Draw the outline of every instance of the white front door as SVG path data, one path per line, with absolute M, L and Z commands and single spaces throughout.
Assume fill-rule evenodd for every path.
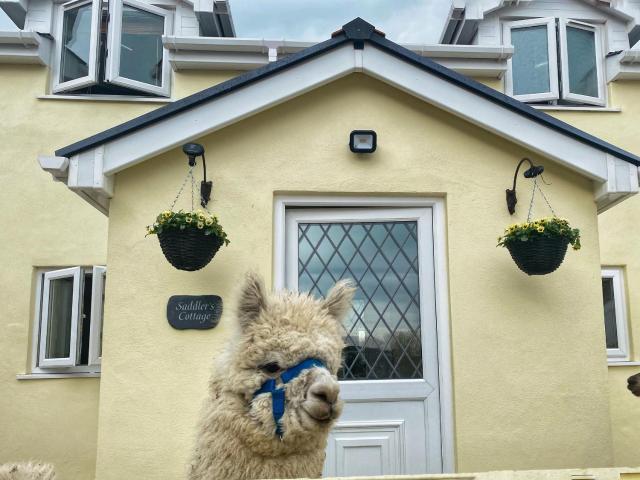
M 346 336 L 343 366 L 339 374 L 342 398 L 346 401 L 344 413 L 330 435 L 324 471 L 324 476 L 349 476 L 439 473 L 443 471 L 434 262 L 433 208 L 287 208 L 285 212 L 285 282 L 287 287 L 322 296 L 337 280 L 351 278 L 358 286 L 352 313 L 345 321 Z

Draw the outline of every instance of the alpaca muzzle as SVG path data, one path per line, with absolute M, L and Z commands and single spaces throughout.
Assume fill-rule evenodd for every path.
M 325 364 L 319 360 L 310 358 L 304 360 L 284 371 L 280 375 L 281 385 L 276 384 L 276 379 L 271 378 L 265 381 L 259 390 L 254 393 L 254 398 L 261 394 L 267 393 L 272 395 L 272 411 L 273 417 L 276 427 L 275 434 L 282 439 L 283 435 L 280 422 L 285 412 L 285 390 L 283 386 L 299 376 L 302 372 L 315 367 L 326 368 Z
M 338 401 L 338 397 L 340 389 L 338 382 L 333 379 L 329 374 L 318 375 L 307 391 L 307 395 L 302 407 L 309 416 L 319 421 L 327 421 L 336 417 L 336 406 Z

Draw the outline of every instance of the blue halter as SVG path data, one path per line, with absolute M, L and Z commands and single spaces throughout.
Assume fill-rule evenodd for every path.
M 274 420 L 276 427 L 276 433 L 281 439 L 283 435 L 280 423 L 279 423 L 284 414 L 285 408 L 285 392 L 283 385 L 298 377 L 303 371 L 315 367 L 321 367 L 326 368 L 325 364 L 321 361 L 313 358 L 308 358 L 284 371 L 279 375 L 282 383 L 279 387 L 276 384 L 276 379 L 269 379 L 264 382 L 260 389 L 254 393 L 254 398 L 263 393 L 270 393 L 272 397 L 272 411 Z

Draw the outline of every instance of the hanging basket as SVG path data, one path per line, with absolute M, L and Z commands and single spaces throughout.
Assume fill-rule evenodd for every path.
M 565 237 L 534 237 L 526 241 L 514 241 L 505 244 L 517 266 L 525 273 L 529 275 L 545 275 L 554 272 L 563 262 L 570 241 Z
M 191 228 L 187 228 L 183 230 L 176 228 L 169 228 L 163 230 L 158 236 L 161 248 L 167 260 L 177 269 L 187 271 L 197 271 L 209 264 L 219 249 L 223 245 L 224 240 L 213 234 L 206 235 L 203 229 Z

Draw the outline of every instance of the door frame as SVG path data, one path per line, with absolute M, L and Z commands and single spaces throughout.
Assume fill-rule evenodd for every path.
M 275 195 L 274 200 L 274 245 L 272 270 L 273 274 L 273 285 L 275 289 L 284 289 L 286 284 L 286 207 L 340 207 L 363 208 L 371 207 L 388 208 L 405 208 L 416 207 L 428 208 L 432 210 L 433 226 L 433 264 L 435 276 L 435 303 L 438 349 L 439 373 L 440 427 L 443 473 L 455 473 L 455 454 L 452 375 L 447 258 L 445 198 L 431 197 L 402 197 L 311 195 Z

